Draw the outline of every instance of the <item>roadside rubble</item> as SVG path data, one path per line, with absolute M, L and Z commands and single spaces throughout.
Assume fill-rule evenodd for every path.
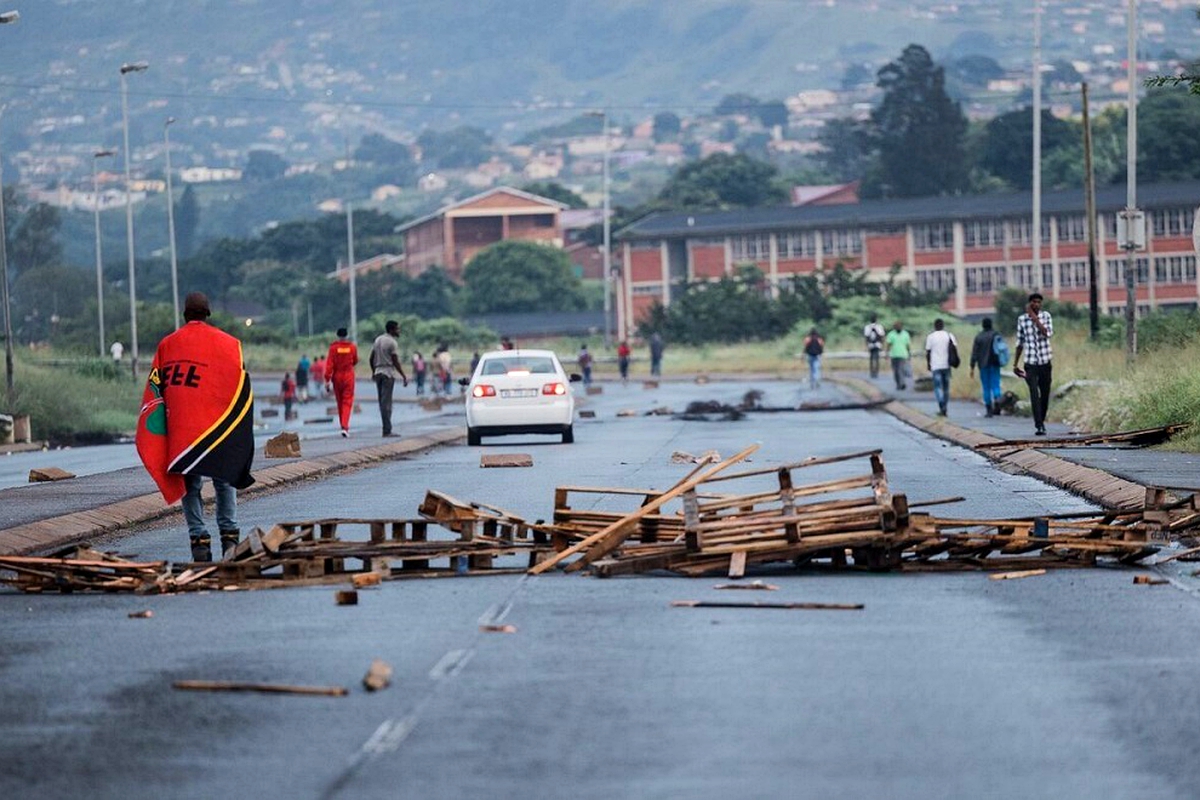
M 165 561 L 139 561 L 82 547 L 50 557 L 0 556 L 0 580 L 26 592 L 128 592 L 146 594 L 326 585 L 343 587 L 346 603 L 357 601 L 356 591 L 395 579 L 475 576 L 526 572 L 540 574 L 557 568 L 605 577 L 663 571 L 684 576 L 725 575 L 734 580 L 764 569 L 907 571 L 989 570 L 999 579 L 1031 577 L 1047 569 L 1093 566 L 1101 559 L 1131 566 L 1143 561 L 1177 538 L 1200 535 L 1200 499 L 1195 494 L 1178 499 L 1157 488 L 1148 489 L 1143 507 L 1090 513 L 1003 519 L 978 519 L 935 514 L 928 510 L 963 498 L 914 501 L 891 488 L 881 450 L 860 451 L 738 471 L 732 469 L 756 451 L 756 444 L 722 461 L 716 451 L 697 456 L 677 452 L 673 460 L 695 463 L 680 481 L 665 490 L 629 487 L 558 486 L 551 521 L 532 521 L 490 504 L 466 501 L 430 489 L 411 519 L 331 518 L 280 522 L 265 531 L 255 528 L 223 562 L 176 565 Z M 1187 559 L 1188 551 L 1164 558 Z

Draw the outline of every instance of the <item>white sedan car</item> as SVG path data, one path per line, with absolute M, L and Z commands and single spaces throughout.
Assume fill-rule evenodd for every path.
M 480 446 L 482 437 L 515 434 L 560 434 L 564 443 L 572 443 L 575 402 L 570 383 L 581 379 L 579 375 L 566 373 L 554 352 L 547 350 L 502 350 L 483 354 L 471 379 L 463 378 L 459 382 L 467 387 L 466 406 L 469 445 Z

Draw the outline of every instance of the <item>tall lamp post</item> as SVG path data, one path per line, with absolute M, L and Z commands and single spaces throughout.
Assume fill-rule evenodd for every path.
M 180 315 L 179 294 L 177 272 L 177 256 L 173 204 L 172 178 L 169 127 L 177 120 L 173 117 L 168 117 L 164 124 L 164 142 L 166 174 L 167 205 L 170 257 L 172 296 L 174 312 L 174 325 L 177 330 L 180 326 Z
M 603 212 L 602 227 L 603 232 L 602 261 L 604 275 L 603 292 L 604 326 L 604 343 L 606 348 L 612 345 L 612 300 L 611 247 L 610 238 L 611 234 L 610 211 L 610 148 L 608 114 L 606 110 L 589 112 L 589 116 L 601 118 L 604 145 L 602 175 Z
M 115 155 L 115 150 L 106 149 L 93 152 L 92 172 L 93 182 L 93 201 L 95 236 L 95 253 L 99 347 L 99 354 L 102 359 L 105 355 L 106 343 L 103 291 L 103 270 L 102 245 L 100 219 L 100 200 L 97 165 L 98 159 Z
M 127 243 L 131 338 L 131 366 L 133 377 L 137 379 L 139 354 L 137 325 L 135 261 L 130 160 L 127 90 L 127 74 L 145 71 L 149 66 L 146 61 L 122 64 L 120 70 L 124 156 Z
M 1137 136 L 1137 99 L 1136 0 L 1128 0 L 1127 51 L 1127 206 L 1119 215 L 1124 219 L 1124 235 L 1120 244 L 1126 252 L 1125 276 L 1126 302 L 1125 314 L 1126 330 L 1126 361 L 1132 363 L 1137 353 L 1136 263 L 1134 252 L 1144 244 L 1144 218 L 1137 208 L 1136 178 Z
M 0 171 L 0 285 L 4 315 L 5 360 L 6 376 L 6 395 L 8 410 L 13 410 L 14 399 L 13 354 L 11 316 L 6 248 L 6 232 L 3 202 L 3 182 L 2 171 Z M 0 13 L 0 24 L 8 24 L 16 22 L 19 18 L 19 13 L 16 10 Z M 0 107 L 0 116 L 3 112 L 3 107 Z
M 1035 284 L 1044 289 L 1053 289 L 1053 279 L 1050 286 L 1042 286 L 1041 253 L 1041 176 L 1042 101 L 1041 94 L 1042 85 L 1041 66 L 1041 25 L 1043 6 L 1042 0 L 1035 0 L 1034 17 L 1034 32 L 1032 89 L 1033 99 L 1032 133 L 1033 137 L 1032 154 L 1032 228 L 1031 236 L 1032 252 L 1032 266 Z
M 351 341 L 357 342 L 357 316 L 356 293 L 356 277 L 353 224 L 352 204 L 348 199 L 346 203 L 347 223 L 347 238 L 349 277 L 348 283 L 349 293 L 350 323 L 350 335 Z

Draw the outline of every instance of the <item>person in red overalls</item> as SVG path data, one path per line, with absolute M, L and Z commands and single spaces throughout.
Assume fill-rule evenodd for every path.
M 325 370 L 326 388 L 332 392 L 336 400 L 340 421 L 342 437 L 347 437 L 349 433 L 349 423 L 354 401 L 355 375 L 354 369 L 358 361 L 357 345 L 348 339 L 347 328 L 338 328 L 337 333 L 338 339 L 330 345 L 327 357 Z

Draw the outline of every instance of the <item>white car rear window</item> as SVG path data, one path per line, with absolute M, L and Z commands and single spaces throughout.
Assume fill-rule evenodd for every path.
M 501 357 L 499 358 L 490 358 L 483 363 L 481 374 L 486 375 L 504 375 L 512 373 L 547 374 L 555 374 L 554 361 L 548 357 Z

